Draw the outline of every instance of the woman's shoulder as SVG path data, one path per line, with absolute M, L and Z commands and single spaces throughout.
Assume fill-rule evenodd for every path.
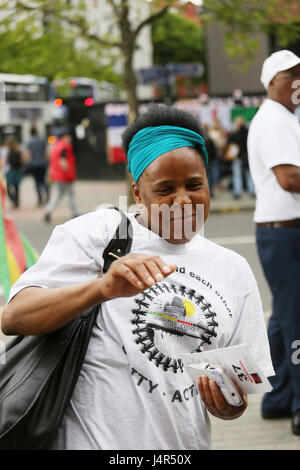
M 94 211 L 83 214 L 68 221 L 63 224 L 63 226 L 67 231 L 71 231 L 73 235 L 80 234 L 84 234 L 88 236 L 98 236 L 111 238 L 114 234 L 121 221 L 121 216 L 119 211 L 113 208 L 107 208 L 101 208 Z
M 214 269 L 219 271 L 224 277 L 233 289 L 242 294 L 246 295 L 253 290 L 253 289 L 257 284 L 254 274 L 246 258 L 238 253 L 230 249 L 210 241 L 207 241 L 211 248 L 211 253 L 214 253 L 215 258 L 213 263 Z
M 244 270 L 249 270 L 250 268 L 247 260 L 241 255 L 233 250 L 229 249 L 214 241 L 208 240 L 210 239 L 205 238 L 205 249 L 209 254 L 210 257 L 218 262 L 228 266 L 228 269 L 232 268 L 236 269 L 237 268 Z

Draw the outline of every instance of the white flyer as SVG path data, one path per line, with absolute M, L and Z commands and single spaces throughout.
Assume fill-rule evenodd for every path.
M 204 362 L 210 364 L 218 365 L 222 367 L 227 375 L 231 377 L 239 386 L 244 393 L 249 394 L 263 393 L 271 391 L 272 387 L 268 379 L 259 367 L 245 344 L 241 344 L 225 348 L 204 351 L 199 353 L 189 353 L 181 354 L 180 357 L 185 367 L 194 365 L 198 366 Z

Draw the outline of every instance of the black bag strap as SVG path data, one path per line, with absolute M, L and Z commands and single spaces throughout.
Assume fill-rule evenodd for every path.
M 125 255 L 130 251 L 132 243 L 132 226 L 130 221 L 127 217 L 123 211 L 116 207 L 111 207 L 111 209 L 118 210 L 121 216 L 121 220 L 119 225 L 113 237 L 105 249 L 103 253 L 104 264 L 103 269 L 103 273 L 107 272 L 113 261 L 118 258 Z

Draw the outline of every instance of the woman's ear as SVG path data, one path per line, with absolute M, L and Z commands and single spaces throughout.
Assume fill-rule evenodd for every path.
M 132 188 L 135 201 L 137 204 L 141 204 L 142 200 L 140 192 L 139 184 L 133 181 L 132 184 Z

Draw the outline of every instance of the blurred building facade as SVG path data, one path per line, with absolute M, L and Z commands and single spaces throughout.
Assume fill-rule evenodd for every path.
M 255 59 L 251 64 L 246 72 L 242 72 L 236 69 L 240 64 L 238 60 L 234 61 L 229 59 L 224 48 L 224 31 L 218 22 L 212 22 L 206 29 L 206 44 L 207 70 L 209 94 L 212 96 L 223 96 L 232 95 L 233 90 L 240 89 L 245 94 L 253 95 L 265 93 L 265 91 L 260 81 L 261 68 L 264 60 L 270 53 L 270 43 L 269 39 L 266 35 L 261 33 L 257 35 L 259 42 L 259 47 Z
M 258 48 L 254 58 L 249 67 L 245 72 L 240 71 L 241 60 L 231 60 L 226 53 L 224 45 L 225 43 L 224 37 L 226 32 L 219 22 L 214 21 L 205 27 L 206 47 L 206 60 L 209 94 L 212 96 L 227 96 L 232 94 L 233 90 L 240 89 L 244 94 L 253 95 L 265 94 L 265 90 L 260 80 L 262 65 L 265 59 L 272 53 L 281 49 L 289 49 L 300 57 L 300 40 L 297 41 L 284 47 L 280 46 L 273 37 L 263 33 L 258 33 L 253 36 L 258 40 Z M 298 11 L 298 14 L 295 13 L 295 19 L 299 18 L 299 5 L 295 1 L 291 8 L 291 13 Z

